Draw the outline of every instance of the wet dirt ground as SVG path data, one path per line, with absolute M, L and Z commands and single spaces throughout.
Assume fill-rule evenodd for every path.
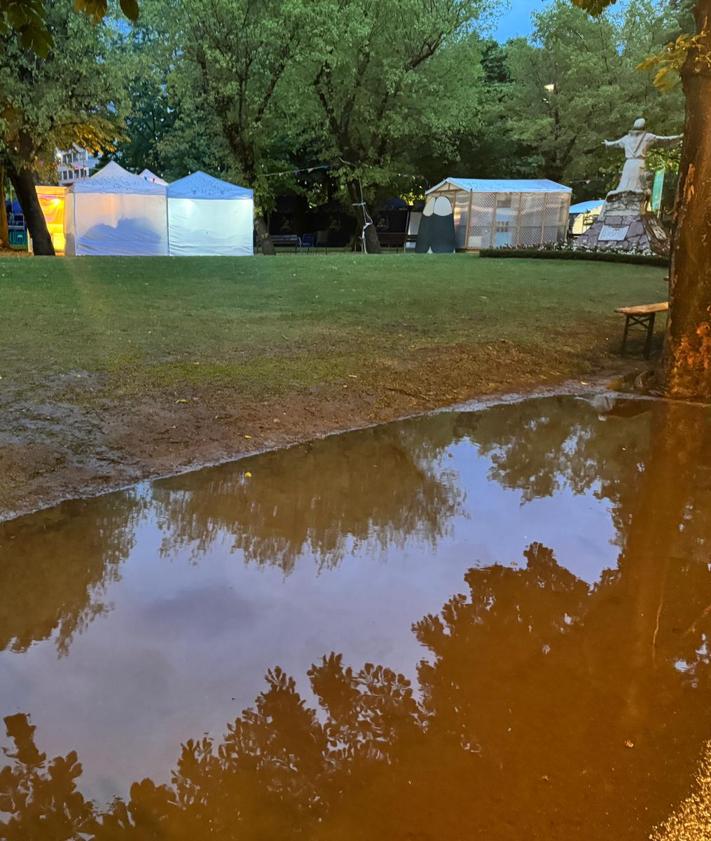
M 444 839 L 673 841 L 706 839 L 711 811 L 711 656 L 711 412 L 706 408 L 594 392 L 520 400 L 468 411 L 441 412 L 320 440 L 53 508 L 0 525 L 0 711 L 6 730 L 0 773 L 0 834 L 28 839 L 41 823 L 47 837 L 79 837 L 95 841 L 237 839 Z
M 505 341 L 496 345 L 452 346 L 421 352 L 416 358 L 400 361 L 340 382 L 293 390 L 259 401 L 232 388 L 185 386 L 123 396 L 106 387 L 100 375 L 74 370 L 50 378 L 3 384 L 0 417 L 0 521 L 64 500 L 99 493 L 144 479 L 167 475 L 332 433 L 407 416 L 493 394 L 553 386 L 577 374 L 571 384 L 616 379 L 642 369 L 639 360 L 558 355 L 543 359 Z

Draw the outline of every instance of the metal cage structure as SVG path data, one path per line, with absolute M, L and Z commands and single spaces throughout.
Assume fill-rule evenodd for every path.
M 427 191 L 427 197 L 446 196 L 453 206 L 456 246 L 458 250 L 475 250 L 506 247 L 529 247 L 566 241 L 571 195 L 571 188 L 546 179 L 498 180 L 447 178 Z

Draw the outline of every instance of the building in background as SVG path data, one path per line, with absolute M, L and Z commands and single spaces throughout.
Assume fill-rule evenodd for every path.
M 59 185 L 69 186 L 81 179 L 89 177 L 99 161 L 87 151 L 75 144 L 68 150 L 57 150 L 56 154 L 57 164 L 57 180 Z

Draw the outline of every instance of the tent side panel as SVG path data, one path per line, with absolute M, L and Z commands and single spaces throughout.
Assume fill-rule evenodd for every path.
M 75 202 L 76 198 L 73 192 L 69 191 L 65 194 L 64 209 L 64 214 L 65 256 L 76 256 L 76 234 L 74 222 L 75 210 Z
M 75 197 L 76 205 L 75 254 L 80 255 L 117 256 L 156 256 L 167 255 L 166 197 L 159 195 L 147 195 L 112 193 L 77 193 Z
M 247 256 L 253 254 L 253 199 L 222 199 L 216 200 L 204 199 L 168 198 L 168 219 L 170 254 L 174 256 Z

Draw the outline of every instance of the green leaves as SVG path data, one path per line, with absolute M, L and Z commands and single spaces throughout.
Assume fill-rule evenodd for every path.
M 22 47 L 34 51 L 37 55 L 46 56 L 52 44 L 52 40 L 45 23 L 44 4 L 43 0 L 0 0 L 0 33 L 10 30 L 18 34 Z
M 677 23 L 674 10 L 650 0 L 630 0 L 623 14 L 603 13 L 595 18 L 565 0 L 559 0 L 534 17 L 535 27 L 531 41 L 516 40 L 508 45 L 508 61 L 511 77 L 508 126 L 511 134 L 525 143 L 534 155 L 533 171 L 573 186 L 579 196 L 595 198 L 612 187 L 620 165 L 619 159 L 602 147 L 602 138 L 618 137 L 625 133 L 637 116 L 644 115 L 654 131 L 664 134 L 678 131 L 683 121 L 683 102 L 678 92 L 662 96 L 654 87 L 648 75 L 639 72 L 638 67 L 644 57 L 659 48 Z
M 85 14 L 77 14 L 71 0 L 45 0 L 43 24 L 54 38 L 43 59 L 33 49 L 25 49 L 18 41 L 16 31 L 7 27 L 0 34 L 0 158 L 15 165 L 33 168 L 44 178 L 54 178 L 54 148 L 69 148 L 74 142 L 91 150 L 105 150 L 111 147 L 118 132 L 123 105 L 121 92 L 122 84 L 116 70 L 115 58 L 110 49 L 110 33 L 109 28 L 93 24 Z
M 0 0 L 0 33 L 15 32 L 22 47 L 31 51 L 45 59 L 53 45 L 53 37 L 47 24 L 48 6 L 52 5 L 52 0 Z M 101 20 L 108 14 L 108 0 L 75 0 L 74 4 L 76 11 L 86 13 L 95 23 Z M 120 0 L 121 10 L 128 19 L 135 22 L 138 18 L 139 9 L 137 0 Z

